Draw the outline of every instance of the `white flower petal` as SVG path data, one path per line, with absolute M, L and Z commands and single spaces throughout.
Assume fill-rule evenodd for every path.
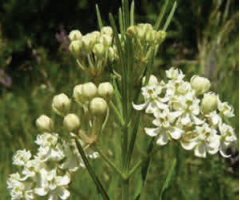
M 62 200 L 65 200 L 69 198 L 70 194 L 70 192 L 66 189 L 63 187 L 59 187 L 57 191 L 59 196 Z
M 158 139 L 157 138 L 157 142 L 155 142 L 159 145 L 166 145 L 168 142 L 168 134 L 167 136 L 166 132 L 162 132 Z
M 40 187 L 42 188 L 35 188 L 34 191 L 37 195 L 41 196 L 45 196 L 48 192 L 48 189 L 44 187 Z
M 197 142 L 193 141 L 182 141 L 180 142 L 182 147 L 186 150 L 192 150 L 197 144 Z
M 202 158 L 206 158 L 206 145 L 204 143 L 200 143 L 195 147 L 194 151 L 195 155 Z
M 149 114 L 155 113 L 153 112 L 157 109 L 155 104 L 152 102 L 151 102 L 147 105 L 146 109 L 146 113 L 151 113 Z
M 145 130 L 146 134 L 152 137 L 157 136 L 159 132 L 159 128 L 145 128 Z
M 137 105 L 133 103 L 132 104 L 134 109 L 138 110 L 142 110 L 146 108 L 148 104 L 148 102 L 145 103 Z
M 175 139 L 179 139 L 181 136 L 183 131 L 180 129 L 176 127 L 171 127 L 169 130 L 169 132 L 172 138 Z

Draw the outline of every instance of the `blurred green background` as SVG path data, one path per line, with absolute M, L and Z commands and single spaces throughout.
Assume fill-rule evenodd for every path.
M 115 15 L 121 5 L 121 0 L 104 1 L 90 0 L 63 0 L 59 1 L 41 0 L 2 0 L 0 6 L 0 148 L 0 199 L 11 199 L 6 187 L 6 180 L 9 174 L 16 171 L 16 167 L 12 165 L 12 156 L 16 150 L 25 148 L 35 152 L 36 148 L 34 142 L 38 132 L 34 121 L 42 114 L 51 115 L 51 101 L 54 95 L 64 92 L 71 97 L 73 86 L 88 80 L 83 73 L 77 69 L 75 61 L 68 51 L 69 42 L 67 36 L 72 29 L 78 29 L 84 34 L 98 29 L 95 11 L 95 4 L 98 4 L 105 25 L 109 25 L 108 16 L 109 11 Z M 160 79 L 165 76 L 165 70 L 173 66 L 181 68 L 188 79 L 195 74 L 204 75 L 212 81 L 212 90 L 220 94 L 220 100 L 229 102 L 234 107 L 236 116 L 230 120 L 230 124 L 234 127 L 237 135 L 239 130 L 239 30 L 239 1 L 235 0 L 179 0 L 176 12 L 168 30 L 167 38 L 159 50 L 153 72 Z M 218 155 L 210 156 L 206 159 L 197 158 L 190 152 L 185 151 L 174 143 L 162 149 L 152 160 L 145 187 L 141 199 L 158 199 L 162 187 L 173 159 L 177 157 L 177 165 L 169 187 L 163 195 L 163 199 L 239 199 L 239 181 L 238 142 L 229 150 L 234 155 L 229 159 L 224 159 Z M 154 23 L 164 3 L 164 0 L 135 0 L 135 15 L 136 23 Z M 80 169 L 73 183 L 71 199 L 98 199 L 96 189 L 86 170 Z M 99 159 L 91 163 L 108 191 L 111 198 L 118 199 L 120 192 L 119 178 Z M 105 136 L 101 138 L 101 147 L 114 161 L 117 157 L 114 152 L 119 146 L 117 140 L 120 134 L 116 128 L 116 123 L 109 121 Z M 147 144 L 150 140 L 144 133 L 143 129 L 145 125 L 142 122 L 137 139 L 133 156 L 133 166 L 146 150 Z M 139 172 L 137 172 L 131 182 L 131 196 L 133 197 L 137 187 L 141 183 L 138 179 Z M 169 6 L 174 2 L 170 0 Z

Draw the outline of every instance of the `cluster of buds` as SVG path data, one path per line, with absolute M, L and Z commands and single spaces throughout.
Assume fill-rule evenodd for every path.
M 127 37 L 137 39 L 143 45 L 157 45 L 161 44 L 164 40 L 166 36 L 166 32 L 161 30 L 159 31 L 154 30 L 151 24 L 145 23 L 146 24 L 141 23 L 140 24 L 133 26 L 128 27 L 127 32 Z
M 83 36 L 79 30 L 74 30 L 70 32 L 69 37 L 69 38 L 71 42 L 69 48 L 72 54 L 76 57 L 77 61 L 78 64 L 81 69 L 95 77 L 99 76 L 99 75 L 103 70 L 106 66 L 109 61 L 113 61 L 118 57 L 113 48 L 113 31 L 111 27 L 106 26 L 102 28 L 100 32 L 98 31 L 94 31 Z
M 107 82 L 100 84 L 98 88 L 92 83 L 87 83 L 75 86 L 73 93 L 75 99 L 79 104 L 81 101 L 83 107 L 88 107 L 92 116 L 90 132 L 88 134 L 80 128 L 80 118 L 75 114 L 70 112 L 72 102 L 64 93 L 57 95 L 53 98 L 52 107 L 55 113 L 62 117 L 62 128 L 58 134 L 59 128 L 55 126 L 54 120 L 46 115 L 42 115 L 36 120 L 36 124 L 41 133 L 37 136 L 36 144 L 39 146 L 37 154 L 31 159 L 31 155 L 30 151 L 22 150 L 17 151 L 13 158 L 13 164 L 22 167 L 22 172 L 11 174 L 7 182 L 9 191 L 11 192 L 12 199 L 41 199 L 41 197 L 46 197 L 49 199 L 65 199 L 69 198 L 70 194 L 68 187 L 71 181 L 71 175 L 81 167 L 85 167 L 82 159 L 77 149 L 75 138 L 77 139 L 82 146 L 87 157 L 94 159 L 98 157 L 98 153 L 91 148 L 91 145 L 96 142 L 98 133 L 101 132 L 103 121 L 106 120 L 106 115 L 108 108 L 107 102 L 109 102 L 113 93 L 113 88 L 111 84 Z
M 192 150 L 193 148 L 196 156 L 205 158 L 207 154 L 215 154 L 219 151 L 223 157 L 227 157 L 231 156 L 226 153 L 227 148 L 235 141 L 237 140 L 234 130 L 231 126 L 224 123 L 224 118 L 229 118 L 234 116 L 232 107 L 225 102 L 221 102 L 218 95 L 213 92 L 208 92 L 211 85 L 208 79 L 198 76 L 193 76 L 190 81 L 190 83 L 183 80 L 184 76 L 181 70 L 172 68 L 165 73 L 168 79 L 167 84 L 163 81 L 159 82 L 155 76 L 151 74 L 148 85 L 142 87 L 142 94 L 145 100 L 145 103 L 139 105 L 133 104 L 133 107 L 137 110 L 145 110 L 146 113 L 153 114 L 154 118 L 153 123 L 157 128 L 145 128 L 146 134 L 153 137 L 156 137 L 156 143 L 159 145 L 166 145 L 169 140 L 179 140 L 183 148 L 187 150 Z
M 141 23 L 133 26 L 128 27 L 126 32 L 126 36 L 132 41 L 134 53 L 135 61 L 136 62 L 133 67 L 135 73 L 138 79 L 139 78 L 141 77 L 145 69 L 145 67 L 148 62 L 151 58 L 153 53 L 161 43 L 165 40 L 166 36 L 166 32 L 162 30 L 157 31 L 153 28 L 151 24 L 145 23 L 146 24 Z

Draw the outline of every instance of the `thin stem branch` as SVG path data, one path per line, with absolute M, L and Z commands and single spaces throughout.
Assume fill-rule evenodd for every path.
M 98 191 L 102 196 L 103 199 L 105 200 L 109 200 L 109 197 L 107 193 L 103 187 L 100 181 L 91 167 L 89 162 L 87 158 L 81 145 L 77 139 L 76 137 L 75 140 L 75 141 L 78 149 L 80 153 L 86 167 L 90 175 L 96 186 Z
M 112 167 L 115 172 L 121 175 L 121 177 L 125 179 L 126 177 L 114 163 L 98 148 L 100 147 L 95 146 L 95 148 L 100 155 L 103 159 L 104 160 Z

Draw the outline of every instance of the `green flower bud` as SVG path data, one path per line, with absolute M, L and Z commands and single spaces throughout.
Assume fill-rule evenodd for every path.
M 108 52 L 108 57 L 111 62 L 113 62 L 114 61 L 116 57 L 116 53 L 115 53 L 113 48 L 111 47 L 109 47 Z
M 160 43 L 164 41 L 166 37 L 166 32 L 161 30 L 157 32 L 156 35 L 156 39 L 158 43 Z
M 204 114 L 207 114 L 217 109 L 218 107 L 218 100 L 217 96 L 213 93 L 209 92 L 211 93 L 204 94 L 204 96 L 201 103 L 201 109 Z
M 152 31 L 146 32 L 146 41 L 150 43 L 152 43 L 155 39 L 155 34 L 154 30 Z
M 192 77 L 190 81 L 191 87 L 197 92 L 195 93 L 199 95 L 202 94 L 206 92 L 210 89 L 211 84 L 209 80 L 206 78 L 198 76 L 197 77 L 196 75 Z
M 107 100 L 110 100 L 114 92 L 113 87 L 111 84 L 112 83 L 107 82 L 103 82 L 105 83 L 101 83 L 98 88 L 98 93 L 99 95 Z
M 57 95 L 53 98 L 52 107 L 55 112 L 60 115 L 64 115 L 68 113 L 70 109 L 71 102 L 69 98 L 64 94 L 63 93 L 58 95 Z
M 82 36 L 81 32 L 78 30 L 72 30 L 69 34 L 68 36 L 70 40 L 70 41 L 81 40 Z
M 111 27 L 109 26 L 104 26 L 106 27 L 102 27 L 101 32 L 102 36 L 104 34 L 111 36 L 113 35 L 113 31 Z
M 82 93 L 81 91 L 84 100 L 85 100 L 89 101 L 95 97 L 96 97 L 97 93 L 97 88 L 95 84 L 91 82 L 89 82 L 82 85 Z
M 81 84 L 77 85 L 76 85 L 73 90 L 73 97 L 76 101 L 77 102 L 82 102 L 83 101 L 82 88 L 83 85 Z
M 129 28 L 128 26 L 126 33 L 129 38 L 133 38 L 136 37 L 137 31 L 136 27 L 134 26 L 130 26 Z
M 78 128 L 80 125 L 80 121 L 78 117 L 76 116 L 78 115 L 73 114 L 69 114 L 65 116 L 63 121 L 63 125 L 68 131 L 72 131 L 76 129 L 78 129 Z
M 90 52 L 93 46 L 93 42 L 92 38 L 90 34 L 88 34 L 82 37 L 82 50 L 88 53 Z
M 108 47 L 112 45 L 112 37 L 108 35 L 105 34 L 101 36 L 100 39 L 100 43 L 103 44 L 103 45 Z
M 41 131 L 45 132 L 49 132 L 53 130 L 53 123 L 52 119 L 45 115 L 41 115 L 36 121 L 36 125 Z
M 100 37 L 101 35 L 99 31 L 94 31 L 88 34 L 91 39 L 93 45 L 97 43 L 99 43 Z
M 103 44 L 95 44 L 93 48 L 93 53 L 99 58 L 103 58 L 105 55 L 105 48 Z
M 90 110 L 93 115 L 105 115 L 108 107 L 107 103 L 103 98 L 97 97 L 93 99 L 92 99 L 90 103 Z
M 154 85 L 158 84 L 158 80 L 157 79 L 154 75 L 150 75 L 149 80 L 147 85 Z M 145 77 L 143 77 L 142 81 L 142 85 L 146 84 L 145 83 Z
M 76 41 L 72 41 L 70 44 L 69 49 L 72 54 L 76 56 L 79 56 L 80 55 L 80 51 L 82 46 L 82 41 L 78 40 L 74 40 Z

